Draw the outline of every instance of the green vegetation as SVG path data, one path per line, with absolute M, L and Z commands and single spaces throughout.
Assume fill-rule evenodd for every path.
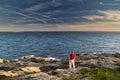
M 120 78 L 120 68 L 113 69 L 107 68 L 95 68 L 93 69 L 82 69 L 80 70 L 81 78 L 82 79 L 83 78 L 87 78 L 87 80 L 119 80 Z
M 65 77 L 61 80 L 79 80 L 79 78 L 75 77 Z
M 0 80 L 14 80 L 10 77 L 0 76 Z
M 62 78 L 62 80 L 120 80 L 120 67 L 115 69 L 105 68 L 95 68 L 87 69 L 89 68 L 84 68 L 79 71 L 78 72 L 79 77 L 73 77 L 75 76 L 67 77 Z

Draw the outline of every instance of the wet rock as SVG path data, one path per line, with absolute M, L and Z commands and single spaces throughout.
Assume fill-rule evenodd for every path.
M 39 67 L 23 67 L 19 70 L 26 72 L 27 73 L 35 73 L 40 72 L 40 71 Z

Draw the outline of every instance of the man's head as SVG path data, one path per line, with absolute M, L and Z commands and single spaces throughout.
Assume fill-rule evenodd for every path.
M 74 53 L 74 51 L 71 51 L 71 53 Z

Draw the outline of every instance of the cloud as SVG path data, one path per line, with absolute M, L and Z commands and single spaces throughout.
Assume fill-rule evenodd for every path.
M 85 19 L 94 21 L 98 20 L 102 20 L 115 21 L 120 21 L 120 10 L 107 10 L 101 11 L 103 10 L 99 10 L 95 13 L 97 13 L 97 15 L 87 15 L 82 17 Z
M 30 8 L 26 8 L 25 11 L 37 11 L 48 8 L 51 6 L 56 7 L 61 6 L 63 4 L 59 1 L 61 0 L 51 0 L 53 1 L 48 1 L 43 3 L 39 3 L 29 7 Z
M 63 4 L 59 1 L 61 0 L 52 0 L 51 3 L 52 6 L 52 3 L 54 7 L 57 7 L 62 5 Z
M 24 26 L 29 28 L 29 30 L 32 30 L 33 29 L 37 31 L 120 31 L 120 26 L 119 28 L 120 24 L 119 22 L 99 22 L 89 23 L 85 22 L 83 23 L 69 24 L 25 24 Z
M 116 1 L 120 1 L 120 0 L 114 0 Z
M 79 2 L 83 4 L 85 0 L 69 0 L 67 1 L 75 2 Z
M 83 18 L 94 21 L 95 20 L 105 19 L 104 18 L 104 16 L 92 15 L 88 15 L 90 16 L 83 16 Z
M 41 9 L 47 8 L 49 5 L 47 5 L 44 3 L 39 3 L 39 4 L 32 6 L 26 9 L 26 11 L 37 11 Z
M 53 17 L 50 17 L 50 16 L 32 11 L 27 11 L 25 9 L 20 9 L 21 8 L 13 7 L 13 6 L 8 6 L 8 8 L 11 8 L 16 11 L 17 14 L 21 15 L 21 16 L 24 16 L 22 18 L 19 18 L 19 20 L 16 21 L 15 23 L 19 23 L 22 24 L 22 21 L 24 24 L 25 22 L 29 22 L 30 21 L 31 22 L 31 19 L 33 19 L 32 21 L 36 22 L 35 21 L 37 22 L 40 21 L 40 23 L 49 23 L 49 20 L 54 22 L 63 23 L 65 22 L 59 19 Z M 16 10 L 17 10 L 17 11 Z M 30 20 L 29 20 L 30 19 Z M 24 20 L 24 21 L 23 20 Z
M 64 25 L 58 25 L 56 26 L 60 29 L 72 31 L 120 31 L 120 26 L 119 28 L 120 24 L 119 22 L 97 22 L 93 23 L 82 23 L 78 24 L 80 23 L 72 25 L 68 24 Z
M 99 2 L 100 5 L 109 6 L 119 6 L 120 4 L 118 3 L 107 3 Z
M 21 28 L 21 26 L 20 25 L 16 25 L 7 23 L 8 24 L 1 24 L 0 27 L 0 32 L 20 32 L 25 30 L 25 28 Z M 26 30 L 27 30 L 27 29 L 26 28 Z
M 42 23 L 47 23 L 45 20 L 34 17 L 24 14 L 20 12 L 15 12 L 18 14 L 24 17 L 31 18 L 37 21 L 44 22 Z
M 103 5 L 103 2 L 99 2 L 100 5 Z
M 42 23 L 47 23 L 47 21 L 43 19 L 33 16 L 29 15 L 31 14 L 26 14 L 22 9 L 14 8 L 16 7 L 7 6 L 5 7 L 1 7 L 1 9 L 5 9 L 3 10 L 7 12 L 7 13 L 11 13 L 11 15 L 17 15 L 15 14 L 22 16 L 20 17 L 25 18 L 23 19 L 22 20 L 23 22 L 24 19 L 28 20 L 30 19 L 31 21 L 31 19 L 35 21 L 40 21 Z M 19 17 L 16 21 L 13 22 L 15 23 L 19 23 L 19 21 L 21 21 L 21 19 Z M 13 17 L 15 16 L 11 16 L 11 18 Z M 13 8 L 15 9 L 10 9 Z M 9 15 L 10 14 L 8 14 L 8 15 Z

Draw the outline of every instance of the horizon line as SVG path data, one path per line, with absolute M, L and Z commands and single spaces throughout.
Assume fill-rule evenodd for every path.
M 19 32 L 17 33 L 22 32 L 120 32 L 120 31 L 0 31 L 0 33 L 9 32 L 13 32 L 14 34 L 14 32 L 16 33 Z

